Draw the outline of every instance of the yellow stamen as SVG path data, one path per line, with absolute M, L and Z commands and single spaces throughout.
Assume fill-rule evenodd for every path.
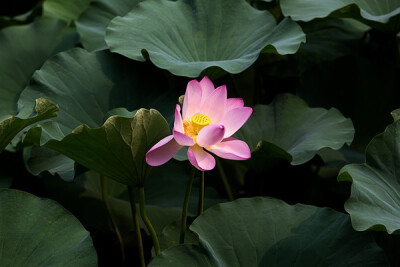
M 192 116 L 191 120 L 194 131 L 197 133 L 204 127 L 210 124 L 211 123 L 211 119 L 207 116 L 203 114 L 196 114 Z

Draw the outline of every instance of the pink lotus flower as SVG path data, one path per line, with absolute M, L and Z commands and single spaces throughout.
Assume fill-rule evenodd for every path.
M 214 169 L 215 165 L 215 158 L 208 151 L 222 158 L 236 160 L 245 160 L 250 158 L 251 154 L 248 145 L 244 142 L 231 137 L 248 119 L 252 112 L 252 108 L 244 106 L 243 100 L 239 98 L 231 98 L 227 99 L 227 90 L 225 85 L 219 87 L 215 89 L 213 83 L 205 76 L 200 82 L 193 80 L 188 83 L 184 99 L 182 111 L 182 117 L 180 112 L 181 108 L 178 104 L 176 105 L 174 126 L 172 135 L 165 137 L 152 147 L 146 154 L 146 162 L 152 166 L 158 166 L 163 164 L 170 160 L 183 146 L 189 146 L 187 154 L 189 160 L 193 166 L 202 171 Z

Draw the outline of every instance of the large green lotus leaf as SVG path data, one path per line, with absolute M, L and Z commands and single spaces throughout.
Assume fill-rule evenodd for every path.
M 282 0 L 280 3 L 282 11 L 285 16 L 290 16 L 293 20 L 309 21 L 315 18 L 323 18 L 328 16 L 335 11 L 340 11 L 335 13 L 336 16 L 345 17 L 350 17 L 355 18 L 372 25 L 379 27 L 378 23 L 384 23 L 393 22 L 394 27 L 398 29 L 399 27 L 395 24 L 399 21 L 400 5 L 400 0 L 327 0 L 323 1 L 315 0 L 309 0 L 305 1 L 301 0 Z
M 106 0 L 97 0 L 90 3 L 90 6 L 81 14 L 76 22 L 77 30 L 81 38 L 81 41 L 84 47 L 89 51 L 98 51 L 108 49 L 108 47 L 104 39 L 106 29 L 111 20 L 117 16 L 124 16 L 135 6 L 142 0 L 116 0 L 112 1 Z
M 0 96 L 0 121 L 17 113 L 17 104 L 18 98 L 23 89 L 28 83 L 34 71 L 41 67 L 45 60 L 57 53 L 75 46 L 78 36 L 74 30 L 67 27 L 65 23 L 48 18 L 41 18 L 28 25 L 8 27 L 0 31 Z M 30 99 L 31 105 L 34 106 L 34 100 L 39 97 Z
M 22 93 L 18 102 L 20 113 L 24 113 L 25 109 L 30 109 L 31 99 L 35 99 L 39 96 L 43 96 L 59 105 L 60 111 L 55 123 L 46 124 L 44 128 L 50 132 L 51 138 L 60 139 L 81 124 L 85 124 L 92 128 L 101 126 L 108 111 L 115 108 L 124 107 L 131 111 L 140 108 L 155 108 L 161 111 L 168 118 L 172 116 L 175 98 L 164 91 L 166 86 L 155 71 L 144 64 L 127 60 L 117 55 L 113 55 L 106 51 L 95 53 L 90 53 L 80 48 L 75 48 L 57 55 L 46 62 L 41 69 L 35 72 L 30 84 Z
M 8 189 L 0 189 L 0 241 L 2 245 L 0 261 L 0 266 L 22 266 L 28 263 L 31 266 L 97 266 L 97 256 L 90 235 L 76 218 L 57 203 L 48 199 L 42 199 L 27 193 L 21 191 Z
M 289 94 L 283 94 L 277 96 L 270 105 L 255 105 L 253 114 L 246 123 L 235 135 L 239 139 L 244 141 L 249 145 L 251 152 L 258 154 L 257 161 L 265 157 L 264 161 L 273 158 L 281 158 L 289 160 L 292 156 L 291 165 L 297 165 L 306 162 L 312 158 L 321 149 L 327 147 L 334 149 L 339 149 L 345 144 L 350 144 L 354 135 L 354 129 L 351 120 L 346 118 L 337 110 L 333 108 L 328 110 L 320 108 L 310 108 L 303 100 L 296 96 Z M 268 153 L 271 149 L 272 154 Z
M 139 109 L 133 118 L 113 116 L 106 120 L 102 127 L 93 129 L 85 125 L 79 126 L 61 140 L 51 139 L 41 145 L 57 151 L 67 156 L 80 164 L 118 182 L 132 186 L 143 186 L 144 180 L 148 175 L 151 168 L 145 161 L 145 153 L 155 144 L 170 133 L 169 125 L 161 114 L 156 110 Z M 40 140 L 40 131 L 34 130 L 28 133 L 26 138 L 33 140 Z
M 36 101 L 34 112 L 35 110 L 35 115 L 27 118 L 20 118 L 16 116 L 12 116 L 12 117 L 0 122 L 0 154 L 3 150 L 12 140 L 18 133 L 28 126 L 40 121 L 48 119 L 57 116 L 58 108 L 55 104 L 50 101 L 43 98 L 39 98 Z
M 157 66 L 179 76 L 197 77 L 204 70 L 213 66 L 219 67 L 231 73 L 238 73 L 246 69 L 255 61 L 262 50 L 270 45 L 275 49 L 266 49 L 281 54 L 291 54 L 296 52 L 301 42 L 305 42 L 305 36 L 300 27 L 290 19 L 286 19 L 277 25 L 272 15 L 266 11 L 260 11 L 253 8 L 243 0 L 180 0 L 176 1 L 158 0 L 150 0 L 142 2 L 125 16 L 116 18 L 112 20 L 106 31 L 106 42 L 112 51 L 119 53 L 135 60 L 144 61 L 147 54 L 152 62 Z
M 96 128 L 102 125 L 109 110 L 119 107 L 124 107 L 130 110 L 135 110 L 141 107 L 152 108 L 157 108 L 169 119 L 173 117 L 173 107 L 176 99 L 169 90 L 165 90 L 165 84 L 157 71 L 147 64 L 131 61 L 117 55 L 113 55 L 106 51 L 95 53 L 90 53 L 80 48 L 75 48 L 57 55 L 46 62 L 40 70 L 35 73 L 30 85 L 23 91 L 18 103 L 21 114 L 30 113 L 31 105 L 31 100 L 43 96 L 57 103 L 60 108 L 59 116 L 52 121 L 41 124 L 40 145 L 52 139 L 60 140 L 81 124 L 85 124 L 92 128 Z M 58 158 L 45 162 L 39 166 L 29 166 L 38 171 L 49 169 L 58 170 L 57 161 L 61 164 L 67 162 Z M 44 159 L 46 151 L 41 152 L 35 151 L 35 155 Z M 40 164 L 42 161 L 30 161 L 30 163 Z M 65 179 L 71 179 L 70 174 Z M 67 168 L 62 171 L 68 173 Z M 72 164 L 69 165 L 72 171 Z
M 43 3 L 43 15 L 47 17 L 51 17 L 63 20 L 69 22 L 76 20 L 81 13 L 89 6 L 91 0 L 70 0 L 66 1 L 60 0 L 45 0 Z
M 349 199 L 345 204 L 345 208 L 351 217 L 353 226 L 356 230 L 363 231 L 369 229 L 386 231 L 389 233 L 398 233 L 400 229 L 400 186 L 399 182 L 400 164 L 399 160 L 400 154 L 400 121 L 396 121 L 387 127 L 385 131 L 373 138 L 367 147 L 366 154 L 366 161 L 362 164 L 353 164 L 347 165 L 341 169 L 338 178 L 339 181 L 352 181 L 351 194 Z
M 217 205 L 207 210 L 193 222 L 189 228 L 199 236 L 200 246 L 190 245 L 177 246 L 166 250 L 153 260 L 149 266 L 308 266 L 387 266 L 387 261 L 383 250 L 376 245 L 373 237 L 368 233 L 355 232 L 352 228 L 348 215 L 326 208 L 320 208 L 299 204 L 291 206 L 277 199 L 263 198 L 254 198 L 250 199 L 241 199 L 231 202 Z

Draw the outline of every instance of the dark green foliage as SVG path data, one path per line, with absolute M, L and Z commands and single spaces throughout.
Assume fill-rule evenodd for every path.
M 138 233 L 133 220 L 130 200 L 139 202 L 139 187 L 145 187 L 147 214 L 160 240 L 162 253 L 156 257 L 150 230 L 139 220 L 146 264 L 156 266 L 399 266 L 400 196 L 399 178 L 400 104 L 400 0 L 173 0 L 68 0 L 44 0 L 2 10 L 0 17 L 0 152 L 0 179 L 0 197 L 0 266 L 31 264 L 90 266 L 99 266 L 139 266 Z M 173 133 L 175 105 L 181 102 L 188 82 L 193 79 L 200 80 L 207 75 L 216 86 L 227 85 L 228 97 L 243 98 L 245 106 L 253 107 L 253 114 L 234 137 L 247 143 L 251 151 L 251 160 L 241 161 L 220 159 L 216 168 L 205 173 L 205 213 L 197 214 L 201 172 L 196 171 L 188 205 L 187 229 L 181 229 L 181 208 L 193 166 L 187 160 L 187 148 L 181 150 L 169 163 L 152 168 L 145 162 L 146 152 L 161 139 Z M 115 233 L 120 232 L 126 256 L 121 257 L 121 247 Z M 185 233 L 185 244 L 179 244 L 180 231 Z M 237 201 L 225 203 L 232 195 Z

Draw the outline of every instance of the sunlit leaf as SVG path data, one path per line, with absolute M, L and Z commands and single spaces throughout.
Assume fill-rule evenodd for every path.
M 9 118 L 0 122 L 0 153 L 11 141 L 18 133 L 28 126 L 37 122 L 51 118 L 57 116 L 58 108 L 55 104 L 50 101 L 43 98 L 39 98 L 36 101 L 34 112 L 36 114 L 27 118 L 22 118 L 15 116 Z
M 8 189 L 0 189 L 0 237 L 1 249 L 0 266 L 22 266 L 28 263 L 32 266 L 97 266 L 97 256 L 90 235 L 76 218 L 57 203 L 48 199 L 42 199 L 27 193 L 20 191 Z
M 339 149 L 345 144 L 350 144 L 354 135 L 354 129 L 351 120 L 346 118 L 337 110 L 333 108 L 329 110 L 318 108 L 311 108 L 301 99 L 296 96 L 289 94 L 278 95 L 270 105 L 259 105 L 254 107 L 254 111 L 250 118 L 246 123 L 235 135 L 237 138 L 246 142 L 257 159 L 261 163 L 265 162 L 272 158 L 283 158 L 291 161 L 292 165 L 297 165 L 306 162 L 315 156 L 318 151 L 323 148 L 328 147 L 335 149 Z
M 170 133 L 169 125 L 159 112 L 155 110 L 139 109 L 133 118 L 114 116 L 109 118 L 102 127 L 93 129 L 86 125 L 82 125 L 73 130 L 72 133 L 66 136 L 60 141 L 53 139 L 48 140 L 44 145 L 65 155 L 82 165 L 90 169 L 94 170 L 107 177 L 115 180 L 123 184 L 134 186 L 143 186 L 144 180 L 149 175 L 150 167 L 145 161 L 145 153 L 155 144 Z M 28 138 L 36 140 L 40 139 L 40 136 L 30 136 L 28 131 Z M 37 134 L 37 132 L 30 135 Z
M 331 265 L 352 266 L 356 265 L 369 266 L 387 266 L 387 261 L 383 250 L 376 245 L 373 237 L 368 233 L 360 233 L 353 230 L 348 216 L 327 208 L 320 208 L 299 204 L 291 206 L 279 200 L 266 198 L 255 198 L 251 199 L 241 199 L 231 202 L 217 205 L 207 210 L 193 222 L 190 229 L 198 235 L 200 240 L 200 246 L 192 245 L 184 245 L 173 247 L 162 252 L 160 256 L 153 259 L 149 266 L 309 266 L 327 266 Z
M 367 147 L 366 154 L 366 162 L 362 164 L 350 164 L 342 168 L 338 177 L 338 181 L 351 181 L 352 183 L 350 199 L 345 204 L 345 208 L 351 217 L 353 226 L 356 230 L 363 231 L 370 229 L 387 231 L 389 233 L 399 232 L 400 228 L 400 198 L 399 194 L 400 190 L 400 164 L 399 160 L 400 154 L 400 121 L 396 121 L 387 127 L 385 131 L 373 138 Z
M 249 67 L 258 57 L 261 51 L 265 48 L 269 52 L 277 52 L 281 54 L 291 54 L 296 52 L 301 42 L 305 42 L 305 36 L 300 27 L 289 19 L 285 19 L 277 25 L 273 16 L 267 11 L 260 11 L 253 8 L 243 0 L 181 0 L 177 1 L 157 0 L 143 1 L 124 17 L 118 17 L 112 20 L 106 31 L 106 41 L 111 50 L 138 61 L 144 61 L 147 53 L 152 62 L 157 66 L 179 76 L 197 77 L 204 70 L 213 66 L 219 67 L 231 73 L 238 73 Z
M 395 122 L 396 121 L 399 119 L 400 119 L 400 109 L 397 109 L 393 111 L 392 110 L 391 114 Z

